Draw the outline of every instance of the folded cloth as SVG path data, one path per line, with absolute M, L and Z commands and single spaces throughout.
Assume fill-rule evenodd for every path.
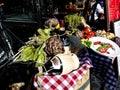
M 115 72 L 112 61 L 111 59 L 105 56 L 103 56 L 95 52 L 91 49 L 88 48 L 89 54 L 91 56 L 89 56 L 92 61 L 93 68 L 91 68 L 91 74 L 92 74 L 97 77 L 98 77 L 98 79 L 102 80 L 104 87 L 108 88 L 110 90 L 116 90 L 117 76 L 116 78 Z
M 35 75 L 34 80 L 34 86 L 39 90 L 41 88 L 43 90 L 72 90 L 74 89 L 77 82 L 82 79 L 85 74 L 86 74 L 87 70 L 91 68 L 92 67 L 89 57 L 85 57 L 88 56 L 87 51 L 86 54 L 83 54 L 84 56 L 82 59 L 82 53 L 81 55 L 80 53 L 79 58 L 81 62 L 84 61 L 84 63 L 81 63 L 80 67 L 78 69 L 71 72 L 67 74 L 62 75 L 44 76 L 45 75 L 39 76 Z
M 87 71 L 91 66 L 92 65 L 88 62 L 87 62 L 84 64 L 78 69 L 68 74 L 61 75 L 47 76 L 42 76 L 38 77 L 40 76 L 35 76 L 34 79 L 34 85 L 37 89 L 40 88 L 43 90 L 73 90 L 74 89 L 77 82 L 77 81 L 81 80 L 84 75 L 85 75 Z

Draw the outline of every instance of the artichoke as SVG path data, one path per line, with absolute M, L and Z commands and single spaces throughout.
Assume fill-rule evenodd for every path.
M 44 49 L 47 54 L 51 56 L 52 56 L 56 55 L 60 53 L 64 53 L 64 47 L 63 43 L 60 38 L 59 36 L 52 36 L 46 41 L 46 45 Z

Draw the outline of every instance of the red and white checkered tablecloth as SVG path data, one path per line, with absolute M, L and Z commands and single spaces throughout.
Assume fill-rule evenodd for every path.
M 92 67 L 91 63 L 88 61 L 87 61 L 81 66 L 79 67 L 81 68 L 76 69 L 78 70 L 73 71 L 70 73 L 62 75 L 47 76 L 39 76 L 35 75 L 34 80 L 34 85 L 38 90 L 42 90 L 40 89 L 45 90 L 72 90 L 74 89 L 77 82 L 78 81 L 82 79 L 82 78 L 86 73 L 89 68 Z

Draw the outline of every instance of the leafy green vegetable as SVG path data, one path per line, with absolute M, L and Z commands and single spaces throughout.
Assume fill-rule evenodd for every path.
M 87 47 L 90 48 L 90 47 L 92 43 L 90 40 L 86 39 L 82 39 L 81 42 L 83 44 Z
M 82 20 L 83 18 L 80 14 L 77 13 L 73 14 L 69 14 L 64 17 L 66 25 L 67 24 L 69 25 L 67 27 L 72 29 L 76 29 L 78 26 L 82 24 Z
M 107 43 L 103 43 L 95 50 L 99 50 L 98 51 L 102 49 L 102 48 L 106 48 L 106 49 L 110 48 L 110 45 Z

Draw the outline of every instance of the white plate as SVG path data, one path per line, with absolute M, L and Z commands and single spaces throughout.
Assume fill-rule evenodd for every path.
M 113 41 L 106 38 L 100 37 L 93 37 L 89 39 L 92 43 L 90 48 L 94 50 L 95 52 L 105 56 L 114 57 L 118 56 L 120 53 L 120 47 L 114 42 Z M 104 53 L 106 54 L 101 53 L 95 49 L 95 47 L 93 43 L 97 41 L 100 41 L 104 43 L 105 42 L 106 43 L 110 43 L 113 47 L 115 50 L 116 51 L 112 54 L 108 54 Z

